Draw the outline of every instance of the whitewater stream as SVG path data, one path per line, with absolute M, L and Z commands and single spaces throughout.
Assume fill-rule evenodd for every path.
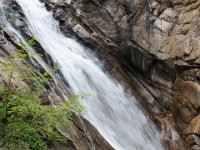
M 85 100 L 81 100 L 80 103 L 85 106 L 86 110 L 84 117 L 92 123 L 106 140 L 117 150 L 160 150 L 164 149 L 161 143 L 161 136 L 154 125 L 137 106 L 135 98 L 126 92 L 120 84 L 103 70 L 103 65 L 94 54 L 90 54 L 88 50 L 73 39 L 68 38 L 63 35 L 59 29 L 58 22 L 53 17 L 52 13 L 47 11 L 44 5 L 38 0 L 16 0 L 21 7 L 27 17 L 29 28 L 33 35 L 46 51 L 61 68 L 61 72 L 68 83 L 73 93 L 88 93 L 91 95 Z

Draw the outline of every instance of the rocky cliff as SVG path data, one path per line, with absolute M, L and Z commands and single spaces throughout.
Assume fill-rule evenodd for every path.
M 68 36 L 72 36 L 78 39 L 86 45 L 100 53 L 108 62 L 112 67 L 111 72 L 135 91 L 141 99 L 141 103 L 151 115 L 160 120 L 164 127 L 165 132 L 164 137 L 169 145 L 169 149 L 199 149 L 199 125 L 198 121 L 199 113 L 199 58 L 199 15 L 200 1 L 196 0 L 136 0 L 132 1 L 126 0 L 100 0 L 54 1 L 42 0 L 46 5 L 47 9 L 53 10 L 55 18 L 59 21 L 61 30 Z M 176 131 L 178 135 L 174 137 Z M 120 75 L 122 71 L 124 75 Z M 113 59 L 117 62 L 112 61 Z
M 191 149 L 195 150 L 200 149 L 200 131 L 199 117 L 200 105 L 200 71 L 199 67 L 200 61 L 199 41 L 200 35 L 200 24 L 199 16 L 200 0 L 103 0 L 41 0 L 45 5 L 48 10 L 52 10 L 55 18 L 58 20 L 61 29 L 65 35 L 74 38 L 91 49 L 98 53 L 100 58 L 106 61 L 106 66 L 112 75 L 128 87 L 132 89 L 134 95 L 137 95 L 139 102 L 144 109 L 144 111 L 152 117 L 163 132 L 164 140 L 168 149 Z M 13 16 L 15 20 L 12 24 L 21 31 L 24 37 L 32 37 L 26 28 L 24 16 L 14 1 L 8 5 L 11 17 Z

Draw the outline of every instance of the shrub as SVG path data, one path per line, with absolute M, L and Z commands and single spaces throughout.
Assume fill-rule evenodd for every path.
M 51 80 L 50 74 L 46 72 L 41 75 L 36 74 L 36 70 L 32 67 L 26 63 L 27 57 L 32 57 L 29 52 L 29 47 L 35 44 L 35 40 L 31 39 L 27 44 L 21 45 L 22 49 L 18 51 L 18 53 L 12 55 L 12 61 L 10 62 L 2 63 L 0 67 L 1 71 L 5 72 L 8 76 L 7 78 L 0 78 L 4 84 L 0 85 L 0 121 L 0 146 L 4 149 L 14 150 L 22 148 L 36 150 L 43 150 L 47 149 L 47 143 L 54 141 L 66 144 L 67 140 L 66 136 L 60 134 L 56 129 L 60 123 L 70 124 L 71 116 L 73 111 L 80 112 L 83 110 L 83 107 L 76 103 L 76 101 L 67 101 L 56 105 L 41 105 L 41 101 L 40 97 L 45 90 L 44 84 L 49 84 Z M 14 76 L 17 72 L 20 73 L 20 77 L 22 81 L 26 81 L 30 87 L 25 90 L 17 90 L 12 87 L 12 80 L 14 80 Z M 53 68 L 54 71 L 58 68 Z

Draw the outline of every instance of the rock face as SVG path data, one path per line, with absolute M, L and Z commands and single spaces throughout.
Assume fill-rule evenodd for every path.
M 48 9 L 52 10 L 55 18 L 59 21 L 61 29 L 66 36 L 70 36 L 76 38 L 89 47 L 98 52 L 109 62 L 111 62 L 111 72 L 135 91 L 141 99 L 140 101 L 149 113 L 163 123 L 167 131 L 169 132 L 169 125 L 171 133 L 166 133 L 166 140 L 171 149 L 199 149 L 199 125 L 198 120 L 200 97 L 200 87 L 199 78 L 200 72 L 199 68 L 200 60 L 199 40 L 200 23 L 199 16 L 200 0 L 136 0 L 132 1 L 126 0 L 90 0 L 62 1 L 40 0 L 44 2 Z M 173 132 L 178 132 L 181 138 L 173 139 Z M 124 73 L 121 77 L 119 70 Z M 113 64 L 111 61 L 112 59 L 116 60 Z
M 123 84 L 132 89 L 133 93 L 137 96 L 139 101 L 144 107 L 144 109 L 163 130 L 164 139 L 168 148 L 173 150 L 178 149 L 191 149 L 195 150 L 200 148 L 199 116 L 200 106 L 200 52 L 199 48 L 200 32 L 200 0 L 103 0 L 41 0 L 45 5 L 48 10 L 52 10 L 54 16 L 60 24 L 60 28 L 65 35 L 76 39 L 83 44 L 100 54 L 100 58 L 106 60 L 106 66 L 112 75 L 119 79 Z M 26 27 L 25 20 L 17 4 L 13 1 L 9 0 L 6 5 L 9 5 L 10 13 L 10 18 L 15 18 L 12 24 L 21 31 L 24 37 L 31 37 L 31 35 Z M 100 149 L 110 149 L 104 142 L 103 147 L 99 146 Z M 5 43 L 3 37 L 0 33 L 0 43 Z M 36 49 L 42 53 L 42 48 L 38 45 Z M 96 139 L 96 145 L 102 145 L 99 143 Z M 19 15 L 16 15 L 18 11 Z
M 82 117 L 81 116 L 79 117 L 76 115 L 74 113 L 72 117 L 73 121 L 73 125 L 70 127 L 63 127 L 62 130 L 64 132 L 69 133 L 69 135 L 71 138 L 71 139 L 75 144 L 77 149 L 80 150 L 90 150 L 94 149 L 99 150 L 114 150 L 110 145 L 99 133 L 95 128 L 94 126 L 90 124 L 91 123 Z

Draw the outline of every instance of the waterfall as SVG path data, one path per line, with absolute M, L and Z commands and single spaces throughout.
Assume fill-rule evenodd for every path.
M 153 124 L 137 106 L 135 98 L 124 90 L 123 86 L 106 73 L 101 62 L 97 58 L 94 54 L 89 53 L 86 48 L 81 45 L 73 39 L 68 38 L 63 35 L 59 29 L 59 26 L 53 17 L 52 13 L 47 11 L 42 3 L 37 0 L 17 0 L 18 3 L 22 8 L 27 18 L 30 30 L 39 43 L 40 43 L 47 53 L 52 57 L 55 62 L 61 66 L 60 70 L 68 83 L 73 93 L 88 93 L 91 95 L 85 100 L 80 100 L 80 103 L 85 106 L 86 110 L 84 117 L 92 123 L 106 140 L 117 150 L 162 150 L 161 137 L 156 128 Z

